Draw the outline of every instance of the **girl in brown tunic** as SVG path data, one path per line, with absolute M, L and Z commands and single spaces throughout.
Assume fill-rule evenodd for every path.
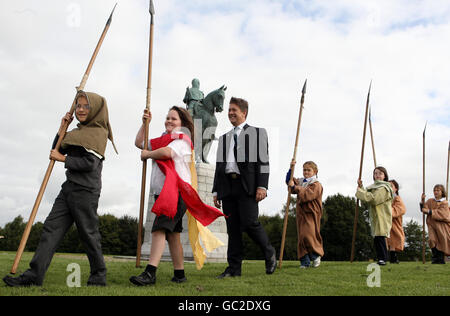
M 438 184 L 434 188 L 433 192 L 435 197 L 424 202 L 426 197 L 424 193 L 422 196 L 422 202 L 421 204 L 422 212 L 428 215 L 426 220 L 429 233 L 429 245 L 432 250 L 432 264 L 445 264 L 444 255 L 450 256 L 450 212 L 447 199 L 446 198 L 445 189 L 443 185 Z
M 394 191 L 394 198 L 392 204 L 392 226 L 390 234 L 390 238 L 387 239 L 390 257 L 390 263 L 398 264 L 399 262 L 397 254 L 404 250 L 405 234 L 403 230 L 402 219 L 406 212 L 406 208 L 404 203 L 399 194 L 399 185 L 396 180 L 389 180 L 392 186 Z
M 322 199 L 323 189 L 321 184 L 317 179 L 318 168 L 314 162 L 310 161 L 303 164 L 303 174 L 304 178 L 298 179 L 294 179 L 287 184 L 291 187 L 291 192 L 297 194 L 297 205 L 296 210 L 298 241 L 298 257 L 301 263 L 301 268 L 314 267 L 318 267 L 324 254 L 322 238 L 320 234 L 320 223 L 323 212 L 322 205 Z

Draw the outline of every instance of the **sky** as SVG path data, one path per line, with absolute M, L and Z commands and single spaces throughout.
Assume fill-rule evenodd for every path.
M 427 121 L 426 158 L 426 195 L 431 198 L 433 185 L 446 182 L 448 146 L 450 135 L 450 43 L 450 7 L 447 0 L 410 1 L 396 0 L 361 1 L 267 0 L 155 0 L 155 24 L 150 137 L 160 135 L 164 130 L 164 119 L 171 105 L 182 106 L 185 90 L 194 78 L 198 78 L 205 95 L 223 85 L 227 86 L 224 112 L 218 114 L 218 137 L 232 128 L 227 117 L 228 103 L 232 96 L 244 98 L 250 103 L 248 123 L 268 130 L 271 170 L 268 197 L 260 203 L 260 214 L 277 215 L 288 197 L 284 179 L 293 155 L 301 92 L 304 81 L 309 79 L 297 154 L 296 177 L 301 176 L 301 162 L 312 160 L 318 164 L 320 180 L 324 187 L 324 198 L 338 193 L 354 197 L 359 170 L 366 99 L 369 86 L 372 79 L 371 107 L 377 160 L 401 186 L 400 193 L 408 209 L 404 221 L 414 219 L 421 222 L 418 204 L 422 190 L 422 134 Z M 115 1 L 17 0 L 0 3 L 0 164 L 0 227 L 19 215 L 28 219 L 49 161 L 49 151 L 62 117 L 70 108 L 74 95 Z M 119 1 L 109 30 L 87 83 L 86 90 L 96 92 L 106 97 L 118 155 L 108 145 L 103 171 L 103 184 L 98 213 L 138 217 L 142 166 L 139 150 L 134 147 L 134 139 L 139 128 L 146 98 L 149 28 L 148 0 Z M 56 163 L 35 221 L 44 221 L 65 179 L 64 165 Z M 365 185 L 372 184 L 373 161 L 369 133 L 367 135 L 362 178 Z M 208 159 L 215 162 L 216 143 Z

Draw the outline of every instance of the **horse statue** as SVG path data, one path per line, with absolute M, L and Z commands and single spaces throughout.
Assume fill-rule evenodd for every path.
M 202 101 L 195 102 L 193 107 L 188 110 L 192 110 L 194 122 L 201 120 L 202 129 L 201 134 L 202 144 L 201 148 L 196 147 L 195 156 L 196 163 L 202 162 L 208 164 L 207 158 L 213 141 L 217 139 L 215 134 L 218 124 L 215 114 L 223 111 L 223 106 L 227 87 L 223 86 L 222 87 L 209 93 Z M 199 131 L 195 130 L 197 134 Z M 200 139 L 197 136 L 196 139 Z

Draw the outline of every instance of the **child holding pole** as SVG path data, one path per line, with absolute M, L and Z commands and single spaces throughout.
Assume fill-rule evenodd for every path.
M 323 188 L 317 177 L 318 171 L 317 165 L 313 161 L 304 162 L 303 169 L 303 178 L 291 180 L 288 184 L 291 189 L 291 193 L 297 194 L 296 219 L 297 224 L 298 240 L 297 253 L 301 264 L 300 268 L 318 267 L 324 254 L 322 238 L 320 234 L 320 228 L 321 218 L 323 214 L 322 201 Z M 291 179 L 289 170 L 287 180 Z
M 170 110 L 166 117 L 165 124 L 166 131 L 161 137 L 150 140 L 149 145 L 149 150 L 141 150 L 141 160 L 152 159 L 152 170 L 150 186 L 150 193 L 155 196 L 155 203 L 152 209 L 156 216 L 152 229 L 152 240 L 149 261 L 144 272 L 137 276 L 130 277 L 130 282 L 138 286 L 147 286 L 156 284 L 156 272 L 164 251 L 166 239 L 168 242 L 174 269 L 174 275 L 171 281 L 177 283 L 182 283 L 187 281 L 184 270 L 184 256 L 180 237 L 183 230 L 182 221 L 188 208 L 190 214 L 204 226 L 208 225 L 218 217 L 223 215 L 220 211 L 203 203 L 191 185 L 192 177 L 193 152 L 192 151 L 193 145 L 191 140 L 194 136 L 194 123 L 188 111 L 182 108 L 174 106 Z M 144 149 L 144 140 L 145 120 L 151 121 L 151 111 L 144 110 L 143 123 L 136 137 L 135 146 Z M 208 237 L 212 243 L 218 244 L 211 233 Z M 189 230 L 193 226 L 189 223 Z M 194 228 L 199 227 L 193 224 Z M 194 259 L 196 254 L 194 250 Z
M 444 186 L 439 184 L 433 188 L 434 197 L 425 202 L 425 194 L 422 195 L 421 205 L 422 213 L 426 214 L 427 218 L 426 222 L 428 227 L 429 237 L 429 244 L 432 251 L 432 264 L 445 264 L 444 255 L 450 255 L 450 212 Z
M 402 221 L 403 217 L 406 213 L 406 207 L 402 199 L 399 194 L 399 183 L 395 180 L 390 180 L 394 193 L 394 198 L 392 204 L 392 227 L 390 233 L 390 237 L 387 239 L 388 243 L 390 263 L 399 264 L 398 256 L 398 252 L 402 252 L 404 250 L 405 236 L 403 229 Z
M 76 97 L 75 110 L 75 115 L 79 122 L 78 127 L 65 135 L 60 150 L 51 150 L 50 159 L 64 163 L 67 180 L 62 184 L 62 188 L 54 204 L 50 213 L 45 221 L 40 241 L 30 265 L 30 268 L 17 278 L 6 276 L 3 280 L 8 286 L 21 287 L 34 285 L 42 286 L 45 274 L 60 243 L 71 226 L 75 223 L 81 240 L 85 247 L 90 264 L 91 271 L 87 286 L 106 286 L 106 267 L 103 258 L 97 211 L 101 188 L 101 177 L 104 155 L 108 138 L 113 142 L 111 127 L 109 123 L 107 104 L 104 98 L 94 93 L 79 91 Z M 65 125 L 71 123 L 73 118 L 69 112 L 62 119 L 59 133 L 55 139 L 53 149 Z
M 391 184 L 387 181 L 389 180 L 387 170 L 383 167 L 376 167 L 373 173 L 374 184 L 373 184 L 366 188 L 363 187 L 362 180 L 358 179 L 358 186 L 356 196 L 359 200 L 369 203 L 369 214 L 371 225 L 371 232 L 374 239 L 374 244 L 377 256 L 378 264 L 382 266 L 386 265 L 388 255 L 386 239 L 390 237 L 390 233 L 392 226 L 392 213 L 393 191 Z

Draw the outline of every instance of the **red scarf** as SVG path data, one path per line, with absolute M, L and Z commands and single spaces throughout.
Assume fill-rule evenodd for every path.
M 209 225 L 220 216 L 225 216 L 222 212 L 215 208 L 207 205 L 202 202 L 196 191 L 191 185 L 180 178 L 175 169 L 175 165 L 172 159 L 166 160 L 156 160 L 157 165 L 166 177 L 163 188 L 151 211 L 158 216 L 164 215 L 172 219 L 174 218 L 177 212 L 177 208 L 179 193 L 193 217 L 199 221 L 205 227 Z M 160 148 L 167 147 L 173 140 L 181 139 L 186 141 L 193 150 L 192 142 L 188 136 L 184 134 L 167 134 L 155 139 L 150 140 L 152 150 L 156 150 Z

